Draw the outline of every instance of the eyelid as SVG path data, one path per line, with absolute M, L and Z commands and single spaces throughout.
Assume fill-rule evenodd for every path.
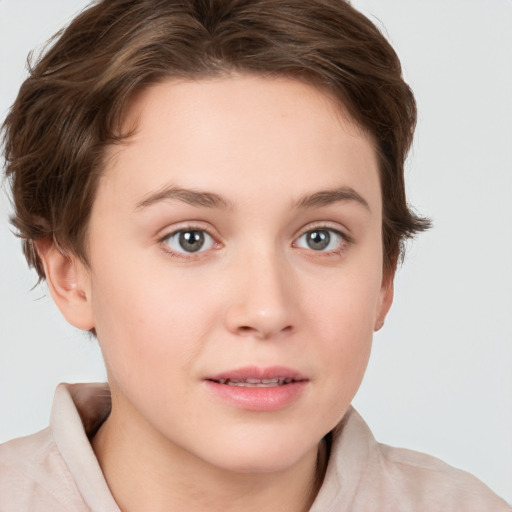
M 167 238 L 179 232 L 184 231 L 202 231 L 206 233 L 216 240 L 218 241 L 220 237 L 214 229 L 206 223 L 202 221 L 196 220 L 187 221 L 179 222 L 169 225 L 159 230 L 156 236 L 157 241 L 162 241 Z
M 333 231 L 340 234 L 347 243 L 353 243 L 353 238 L 348 229 L 338 223 L 327 221 L 317 221 L 309 224 L 301 228 L 297 233 L 294 240 L 296 240 L 305 234 L 312 231 L 317 230 L 324 230 Z

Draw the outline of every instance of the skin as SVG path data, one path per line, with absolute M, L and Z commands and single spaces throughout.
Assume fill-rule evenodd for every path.
M 320 439 L 340 421 L 360 385 L 369 357 L 373 331 L 380 327 L 392 301 L 392 276 L 382 275 L 381 198 L 376 154 L 372 142 L 326 94 L 300 82 L 241 75 L 212 80 L 164 82 L 143 91 L 132 104 L 125 123 L 138 128 L 130 141 L 110 151 L 92 211 L 88 233 L 88 266 L 50 244 L 38 244 L 52 295 L 67 319 L 81 329 L 95 329 L 104 356 L 112 393 L 112 413 L 91 443 L 115 498 L 123 511 L 154 510 L 268 510 L 295 511 L 308 510 L 318 489 L 317 458 Z M 250 411 L 227 403 L 207 390 L 205 376 L 248 365 L 262 367 L 279 365 L 295 369 L 308 378 L 304 390 L 290 405 L 276 411 Z M 189 204 L 190 196 L 162 197 L 175 187 L 216 194 L 223 204 L 207 205 Z M 184 251 L 175 232 L 207 230 L 205 246 L 193 253 Z M 315 229 L 331 235 L 331 244 L 322 250 L 308 246 L 308 233 Z M 332 197 L 327 201 L 300 200 L 321 191 L 341 190 L 349 198 Z

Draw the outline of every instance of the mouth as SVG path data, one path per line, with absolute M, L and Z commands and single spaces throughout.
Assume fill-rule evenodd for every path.
M 204 379 L 207 389 L 215 396 L 231 406 L 251 411 L 269 412 L 283 409 L 295 403 L 303 394 L 309 382 L 307 377 L 295 370 L 284 367 L 269 367 L 265 368 L 253 367 L 245 367 L 210 376 Z
M 208 376 L 205 380 L 224 385 L 242 387 L 277 387 L 309 380 L 307 377 L 296 370 L 282 366 L 264 367 L 249 366 L 241 368 L 226 371 L 212 376 Z

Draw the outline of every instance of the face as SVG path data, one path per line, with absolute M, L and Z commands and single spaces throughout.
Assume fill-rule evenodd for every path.
M 289 80 L 241 76 L 192 82 L 166 82 L 145 90 L 133 103 L 126 123 L 138 127 L 132 139 L 110 153 L 98 190 L 89 226 L 89 268 L 83 281 L 92 317 L 104 357 L 113 394 L 112 418 L 122 418 L 126 426 L 136 425 L 143 435 L 213 466 L 238 471 L 272 471 L 289 467 L 316 449 L 320 439 L 340 421 L 358 388 L 369 358 L 373 329 L 388 309 L 390 290 L 382 275 L 381 200 L 376 155 L 371 142 L 326 95 L 307 85 Z

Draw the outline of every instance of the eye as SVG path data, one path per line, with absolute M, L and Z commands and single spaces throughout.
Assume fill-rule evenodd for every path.
M 175 232 L 165 237 L 162 241 L 175 253 L 193 253 L 202 252 L 210 249 L 214 246 L 215 242 L 214 240 L 206 231 L 197 229 L 183 229 Z
M 345 242 L 345 237 L 338 231 L 332 229 L 322 228 L 309 230 L 298 238 L 295 244 L 298 247 L 318 251 L 326 252 L 340 250 Z

